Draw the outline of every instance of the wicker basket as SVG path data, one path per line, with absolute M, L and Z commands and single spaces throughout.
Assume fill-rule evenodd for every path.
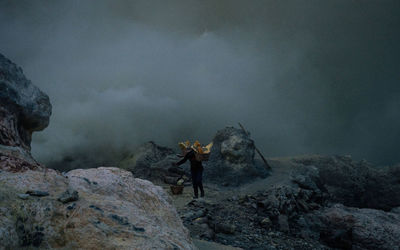
M 184 186 L 182 185 L 171 185 L 170 187 L 172 194 L 176 195 L 181 194 L 182 194 Z
M 196 160 L 199 161 L 208 161 L 209 159 L 210 153 L 202 153 L 204 154 L 199 153 L 195 153 Z

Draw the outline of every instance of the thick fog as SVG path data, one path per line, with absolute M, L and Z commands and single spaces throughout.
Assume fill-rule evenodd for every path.
M 226 126 L 236 126 L 239 121 L 251 132 L 257 146 L 268 157 L 304 154 L 350 154 L 356 159 L 365 159 L 377 164 L 392 164 L 400 161 L 400 12 L 400 0 L 353 1 L 345 0 L 317 1 L 246 1 L 216 0 L 148 1 L 8 1 L 0 0 L 0 52 L 22 67 L 27 77 L 49 95 L 53 106 L 53 114 L 48 128 L 33 135 L 32 152 L 38 160 L 46 163 L 79 153 L 100 159 L 133 147 L 148 140 L 175 148 L 178 141 L 192 139 L 207 143 L 212 139 L 216 131 Z

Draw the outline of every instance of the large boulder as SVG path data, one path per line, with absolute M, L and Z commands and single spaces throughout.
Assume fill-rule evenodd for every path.
M 0 144 L 8 146 L 20 147 L 28 151 L 30 150 L 30 145 L 32 132 L 42 130 L 48 126 L 51 113 L 52 107 L 49 101 L 49 97 L 27 79 L 24 75 L 22 69 L 5 57 L 0 54 Z
M 135 149 L 132 153 L 123 159 L 118 165 L 118 167 L 131 171 L 135 177 L 143 178 L 149 180 L 158 182 L 159 181 L 163 181 L 169 178 L 176 179 L 184 175 L 191 175 L 188 171 L 189 169 L 182 166 L 177 167 L 172 163 L 175 163 L 180 159 L 172 149 L 166 147 L 160 146 L 155 143 L 151 141 L 141 145 Z
M 255 148 L 254 141 L 243 130 L 232 127 L 227 127 L 217 132 L 213 140 L 214 144 L 211 153 L 209 161 L 205 163 L 206 167 L 205 173 L 206 179 L 216 183 L 235 186 L 245 183 L 257 177 L 266 177 L 267 172 L 262 164 L 255 160 Z
M 81 249 L 194 249 L 188 232 L 182 223 L 164 190 L 148 181 L 134 178 L 130 172 L 116 168 L 109 168 L 102 167 L 95 169 L 79 169 L 71 171 L 63 176 L 57 171 L 44 168 L 19 172 L 2 171 L 0 178 L 0 249 L 16 249 L 22 247 Z
M 317 189 L 330 195 L 332 201 L 344 204 L 344 205 L 353 207 L 382 209 L 389 212 L 392 208 L 400 206 L 400 165 L 378 168 L 373 166 L 365 161 L 354 161 L 348 156 L 305 156 L 293 158 L 293 161 L 299 165 L 294 170 L 292 175 L 293 181 L 297 183 L 301 187 L 309 189 Z
M 348 207 L 338 204 L 327 208 L 322 209 L 306 215 L 300 219 L 302 227 L 298 230 L 303 235 L 313 235 L 332 248 L 348 249 L 399 249 L 400 243 L 400 215 L 375 209 L 361 209 Z

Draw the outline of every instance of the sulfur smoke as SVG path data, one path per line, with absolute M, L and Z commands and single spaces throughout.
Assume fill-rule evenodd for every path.
M 41 162 L 55 162 L 77 154 L 83 154 L 97 159 L 110 158 L 122 151 L 128 151 L 149 139 L 174 148 L 178 141 L 189 139 L 209 142 L 217 130 L 241 122 L 250 130 L 257 145 L 266 156 L 278 156 L 315 153 L 328 154 L 350 154 L 357 159 L 363 158 L 378 164 L 392 164 L 400 161 L 398 150 L 400 138 L 400 31 L 400 3 L 396 1 L 230 1 L 226 0 L 182 1 L 4 1 L 0 2 L 0 51 L 23 68 L 27 77 L 50 96 L 53 108 L 50 126 L 42 132 L 34 134 L 33 153 Z

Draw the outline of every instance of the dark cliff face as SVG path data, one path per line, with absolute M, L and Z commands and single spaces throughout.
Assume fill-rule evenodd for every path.
M 19 147 L 25 150 L 30 151 L 31 136 L 32 132 L 42 130 L 48 126 L 52 108 L 49 97 L 27 79 L 24 75 L 22 69 L 1 54 L 0 55 L 0 145 Z

